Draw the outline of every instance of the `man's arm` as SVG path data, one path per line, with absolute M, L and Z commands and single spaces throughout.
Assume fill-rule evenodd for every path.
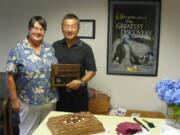
M 11 102 L 13 111 L 18 112 L 19 112 L 20 109 L 20 105 L 19 100 L 17 94 L 15 81 L 12 73 L 7 73 L 7 83 L 10 95 Z
M 87 71 L 84 77 L 80 79 L 83 81 L 87 83 L 89 81 L 95 76 L 96 72 L 94 71 Z

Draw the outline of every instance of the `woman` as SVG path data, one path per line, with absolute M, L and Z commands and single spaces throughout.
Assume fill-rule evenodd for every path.
M 54 49 L 49 45 L 43 41 L 47 26 L 46 20 L 40 16 L 34 16 L 29 20 L 28 29 L 28 35 L 26 39 L 19 43 L 18 43 L 16 47 L 9 51 L 9 56 L 7 62 L 7 66 L 6 70 L 7 74 L 7 79 L 10 96 L 12 104 L 12 108 L 14 111 L 19 113 L 20 121 L 19 127 L 20 131 L 20 135 L 31 135 L 35 129 L 49 112 L 49 111 L 54 110 L 55 104 L 56 95 L 55 91 L 50 90 L 50 70 L 51 64 L 56 63 L 57 61 L 54 54 Z

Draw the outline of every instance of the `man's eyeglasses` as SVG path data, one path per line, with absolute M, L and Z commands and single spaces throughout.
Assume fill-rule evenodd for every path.
M 73 29 L 73 30 L 78 28 L 80 26 L 74 25 L 70 26 L 72 25 L 63 25 L 63 27 L 65 30 L 72 29 Z

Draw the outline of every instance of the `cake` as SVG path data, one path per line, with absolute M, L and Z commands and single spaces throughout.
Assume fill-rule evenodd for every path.
M 93 134 L 105 131 L 105 130 L 101 122 L 92 114 L 88 112 L 80 112 L 82 113 L 78 113 L 63 115 L 54 117 L 50 117 L 48 120 L 47 125 L 50 130 L 51 131 L 53 135 L 86 135 Z

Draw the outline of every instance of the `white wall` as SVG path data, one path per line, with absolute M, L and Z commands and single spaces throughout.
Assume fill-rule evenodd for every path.
M 90 44 L 93 49 L 95 56 L 98 70 L 96 75 L 94 79 L 90 81 L 89 85 L 98 89 L 103 90 L 111 90 L 111 99 L 112 107 L 115 108 L 119 107 L 152 111 L 160 111 L 165 113 L 165 104 L 161 101 L 159 99 L 154 91 L 154 87 L 157 81 L 166 77 L 173 79 L 179 78 L 180 73 L 179 69 L 180 63 L 178 59 L 180 56 L 179 49 L 180 51 L 180 37 L 179 39 L 180 31 L 180 26 L 179 28 L 180 20 L 180 7 L 179 9 L 180 1 L 178 0 L 162 0 L 161 23 L 159 56 L 158 77 L 151 77 L 112 75 L 106 75 L 107 43 L 107 33 L 108 11 L 108 5 L 107 0 L 38 0 L 32 0 L 28 1 L 22 0 L 0 0 L 0 47 L 1 45 L 0 54 L 0 71 L 4 71 L 6 61 L 9 49 L 15 46 L 17 42 L 25 38 L 27 34 L 27 24 L 30 17 L 34 15 L 41 15 L 47 19 L 48 25 L 48 29 L 46 35 L 46 40 L 51 43 L 56 40 L 63 37 L 60 31 L 60 22 L 63 16 L 67 13 L 72 12 L 76 14 L 82 19 L 96 19 L 96 39 L 85 39 L 85 41 Z

